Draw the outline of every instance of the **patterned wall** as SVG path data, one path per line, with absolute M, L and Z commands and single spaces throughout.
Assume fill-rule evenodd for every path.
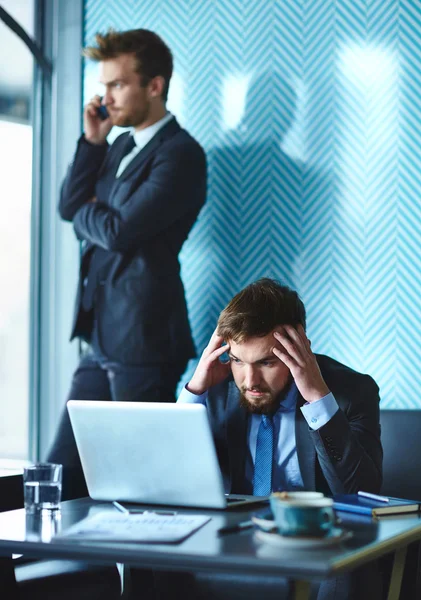
M 186 128 L 202 143 L 209 157 L 209 200 L 182 252 L 183 273 L 196 345 L 201 352 L 226 301 L 243 286 L 261 276 L 275 276 L 298 289 L 306 305 L 313 348 L 375 377 L 381 388 L 382 408 L 421 408 L 421 350 L 421 253 L 420 186 L 421 5 L 411 0 L 147 0 L 87 0 L 85 15 L 86 43 L 91 43 L 97 30 L 143 27 L 157 31 L 174 51 L 175 67 L 169 106 Z M 85 79 L 87 98 L 94 88 L 94 75 L 88 66 Z

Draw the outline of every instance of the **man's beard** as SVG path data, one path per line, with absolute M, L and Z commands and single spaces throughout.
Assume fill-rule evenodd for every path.
M 257 386 L 251 389 L 266 394 L 263 398 L 259 399 L 255 402 L 250 401 L 246 396 L 247 388 L 242 387 L 240 390 L 240 405 L 252 414 L 269 415 L 275 414 L 278 409 L 283 398 L 282 392 L 274 396 L 268 389 Z
M 284 388 L 274 396 L 272 392 L 267 388 L 260 386 L 256 386 L 250 389 L 266 394 L 263 398 L 259 399 L 254 402 L 250 401 L 246 396 L 246 392 L 251 390 L 245 387 L 238 388 L 240 392 L 240 405 L 249 412 L 253 414 L 266 415 L 272 415 L 276 413 L 282 401 L 284 400 L 290 389 L 292 381 L 292 376 L 290 376 Z

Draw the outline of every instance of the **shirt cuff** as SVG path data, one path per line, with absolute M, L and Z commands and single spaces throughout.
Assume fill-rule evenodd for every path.
M 327 424 L 337 411 L 339 407 L 332 393 L 330 393 L 318 400 L 311 403 L 307 403 L 303 406 L 301 408 L 302 413 L 306 420 L 309 426 L 313 430 L 317 430 Z
M 206 405 L 207 392 L 202 393 L 204 394 L 198 395 L 194 394 L 187 389 L 187 383 L 182 389 L 180 394 L 177 400 L 177 403 L 193 403 Z

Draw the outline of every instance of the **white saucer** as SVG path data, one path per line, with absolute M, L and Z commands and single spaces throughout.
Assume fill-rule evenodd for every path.
M 270 519 L 262 518 L 256 516 L 252 516 L 251 519 L 254 524 L 260 529 L 267 532 L 275 531 L 276 530 L 276 526 L 275 521 Z
M 293 549 L 310 548 L 327 547 L 338 544 L 352 537 L 352 533 L 339 528 L 335 528 L 325 537 L 307 537 L 301 536 L 299 537 L 283 536 L 276 532 L 266 531 L 259 529 L 255 530 L 255 535 L 258 540 L 280 548 L 289 548 Z

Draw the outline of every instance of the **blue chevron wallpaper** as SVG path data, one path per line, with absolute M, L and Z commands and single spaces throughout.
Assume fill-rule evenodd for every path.
M 92 43 L 96 31 L 145 27 L 160 33 L 175 55 L 175 72 L 170 92 L 169 107 L 189 131 L 202 143 L 209 157 L 209 190 L 207 204 L 182 252 L 182 266 L 196 346 L 201 351 L 213 329 L 218 313 L 230 297 L 247 283 L 261 276 L 275 276 L 298 289 L 307 307 L 309 335 L 316 351 L 325 353 L 363 372 L 370 373 L 380 385 L 383 408 L 421 408 L 421 351 L 421 254 L 420 250 L 421 132 L 421 6 L 410 0 L 168 0 L 87 0 L 85 7 L 85 43 Z M 88 64 L 85 73 L 85 97 L 97 91 L 96 72 Z

